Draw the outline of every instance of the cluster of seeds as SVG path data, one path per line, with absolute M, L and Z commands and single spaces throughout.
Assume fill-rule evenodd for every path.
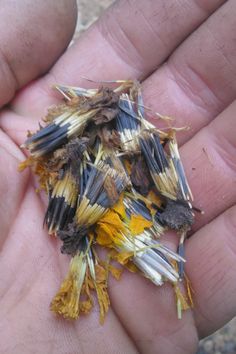
M 193 209 L 191 203 L 192 197 L 180 158 L 174 129 L 169 126 L 162 130 L 155 128 L 144 116 L 152 112 L 144 107 L 139 83 L 131 81 L 119 81 L 115 89 L 104 87 L 96 89 L 87 89 L 59 85 L 54 87 L 63 95 L 63 104 L 50 108 L 44 120 L 46 124 L 35 133 L 29 135 L 23 146 L 29 153 L 29 157 L 20 165 L 20 169 L 30 166 L 39 179 L 40 188 L 46 191 L 48 198 L 48 205 L 44 220 L 50 234 L 62 241 L 61 252 L 71 256 L 70 269 L 58 292 L 51 303 L 51 310 L 66 318 L 77 319 L 81 313 L 88 313 L 94 304 L 92 291 L 96 293 L 100 311 L 100 318 L 102 322 L 110 304 L 107 288 L 109 272 L 118 279 L 121 274 L 120 268 L 114 266 L 114 260 L 132 271 L 138 272 L 158 286 L 167 281 L 173 285 L 176 294 L 178 317 L 181 317 L 181 311 L 192 305 L 190 286 L 184 272 L 184 240 L 194 220 Z M 167 230 L 174 230 L 179 236 L 179 245 L 176 252 L 167 247 L 163 241 Z M 99 245 L 108 250 L 107 259 L 101 259 L 97 252 Z M 185 282 L 186 288 L 180 290 L 180 281 Z

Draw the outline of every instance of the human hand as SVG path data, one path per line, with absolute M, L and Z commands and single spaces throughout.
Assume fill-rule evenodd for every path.
M 235 123 L 236 65 L 234 59 L 236 52 L 234 35 L 236 6 L 233 1 L 159 1 L 143 1 L 119 1 L 63 55 L 49 73 L 21 90 L 10 106 L 2 111 L 0 121 L 1 172 L 0 177 L 1 205 L 0 211 L 1 231 L 1 245 L 0 273 L 1 285 L 0 326 L 3 340 L 1 344 L 3 353 L 82 353 L 131 353 L 135 352 L 156 353 L 195 353 L 199 337 L 208 335 L 236 315 L 235 291 L 235 243 L 234 239 L 236 210 L 234 206 L 236 197 L 235 182 Z M 142 80 L 145 104 L 160 113 L 176 117 L 176 126 L 191 126 L 189 131 L 179 134 L 180 150 L 183 162 L 195 200 L 194 204 L 205 211 L 205 215 L 197 218 L 192 236 L 186 243 L 186 270 L 194 288 L 195 308 L 186 312 L 181 321 L 176 318 L 174 297 L 171 287 L 167 285 L 159 288 L 139 276 L 125 272 L 121 282 L 110 282 L 110 293 L 112 306 L 103 326 L 98 325 L 98 311 L 93 311 L 89 317 L 81 317 L 76 323 L 59 319 L 49 311 L 49 304 L 66 272 L 66 257 L 60 255 L 58 246 L 41 227 L 45 208 L 41 200 L 34 190 L 34 182 L 29 173 L 17 174 L 17 166 L 23 155 L 18 146 L 25 140 L 26 129 L 35 130 L 39 119 L 44 115 L 46 108 L 57 100 L 49 85 L 58 83 L 82 86 L 89 85 L 81 76 L 97 80 L 134 78 Z M 40 72 L 29 73 L 28 64 L 23 59 L 20 73 L 26 75 L 19 85 L 24 85 Z M 37 56 L 31 63 L 32 69 L 42 65 L 48 56 Z M 11 98 L 7 93 L 3 103 Z M 18 56 L 24 58 L 25 50 Z M 9 87 L 14 88 L 10 82 Z

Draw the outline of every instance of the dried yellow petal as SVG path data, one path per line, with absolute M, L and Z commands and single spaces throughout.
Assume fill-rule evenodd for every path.
M 147 199 L 159 207 L 161 206 L 162 202 L 159 196 L 152 190 L 148 193 Z
M 126 212 L 124 204 L 124 199 L 123 195 L 121 195 L 118 201 L 112 208 L 115 212 L 119 214 L 119 216 L 123 219 L 125 219 L 126 215 Z
M 110 246 L 113 244 L 119 245 L 123 242 L 121 241 L 122 237 L 122 232 L 125 232 L 125 226 L 117 213 L 112 210 L 109 210 L 98 222 L 95 230 L 97 235 L 97 242 L 101 245 Z
M 110 301 L 109 296 L 107 290 L 107 282 L 106 271 L 101 265 L 97 264 L 95 267 L 96 277 L 96 291 L 99 305 L 100 309 L 100 322 L 103 323 L 105 318 L 105 316 L 108 310 L 110 305 Z
M 130 231 L 133 236 L 140 234 L 147 228 L 150 228 L 152 225 L 153 224 L 152 221 L 150 221 L 144 218 L 140 215 L 136 215 L 132 214 L 131 217 L 130 221 L 129 226 Z
M 127 262 L 131 259 L 129 258 L 133 257 L 133 252 L 120 252 L 116 254 L 115 259 L 117 261 L 121 264 L 123 265 L 127 264 Z
M 188 310 L 190 307 L 187 296 L 184 295 L 177 284 L 176 286 L 175 284 L 174 288 L 176 297 L 177 311 L 178 318 L 181 319 L 182 317 L 182 311 Z
M 81 255 L 77 255 L 73 257 L 70 264 L 70 268 L 69 273 L 67 277 L 63 282 L 58 292 L 52 301 L 50 307 L 52 311 L 61 315 L 66 318 L 71 319 L 78 319 L 80 312 L 80 303 L 79 305 L 81 291 L 85 276 L 86 270 L 87 265 L 82 254 Z
M 118 268 L 110 264 L 108 265 L 108 269 L 112 275 L 116 280 L 119 280 L 121 276 L 123 271 L 122 269 L 118 269 Z

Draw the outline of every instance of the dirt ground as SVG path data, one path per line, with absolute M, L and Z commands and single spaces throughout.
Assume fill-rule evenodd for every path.
M 221 329 L 214 334 L 200 341 L 198 350 L 196 354 L 208 354 L 206 353 L 215 354 L 236 354 L 236 318 L 229 323 Z M 78 20 L 76 32 L 76 38 L 79 32 L 84 30 L 92 24 L 100 15 L 114 0 L 78 0 Z

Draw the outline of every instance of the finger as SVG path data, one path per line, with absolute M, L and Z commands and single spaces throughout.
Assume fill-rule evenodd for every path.
M 39 121 L 36 119 L 34 120 L 29 117 L 24 117 L 20 115 L 15 113 L 11 110 L 6 108 L 7 109 L 2 109 L 0 112 L 0 128 L 18 145 L 18 149 L 19 147 L 26 139 L 27 135 L 27 131 L 29 131 L 33 132 L 39 129 Z
M 187 260 L 186 269 L 193 285 L 195 304 L 194 314 L 198 330 L 201 337 L 207 336 L 222 326 L 236 315 L 236 240 L 235 236 L 236 222 L 236 207 L 234 206 L 209 224 L 200 230 L 188 241 L 186 249 L 186 256 Z
M 182 320 L 177 319 L 176 305 L 173 288 L 168 284 L 158 287 L 146 279 L 137 274 L 125 272 L 123 275 L 120 283 L 112 281 L 110 288 L 111 301 L 116 314 L 135 343 L 140 353 L 158 353 L 165 354 L 174 353 L 183 354 L 196 352 L 198 343 L 198 336 L 191 310 L 184 312 Z
M 235 157 L 236 145 L 236 127 L 235 123 L 236 105 L 236 100 L 232 104 L 207 126 L 198 133 L 180 149 L 181 154 L 187 173 L 191 188 L 195 199 L 193 203 L 204 211 L 204 215 L 199 215 L 194 226 L 195 230 L 199 229 L 202 225 L 206 224 L 218 215 L 235 204 L 236 200 L 236 161 Z
M 21 175 L 17 173 L 17 169 L 19 162 L 23 159 L 23 155 L 12 141 L 0 130 L 0 165 L 2 170 L 0 174 L 0 223 L 1 227 L 0 238 L 0 249 L 1 249 L 9 233 L 10 228 L 18 212 L 22 199 L 24 195 L 28 179 L 28 173 L 26 172 Z
M 209 0 L 202 2 L 183 0 L 177 2 L 173 0 L 167 2 L 150 0 L 134 1 L 128 2 L 123 0 L 118 2 L 107 11 L 104 16 L 79 38 L 78 42 L 62 57 L 47 76 L 21 93 L 14 104 L 14 110 L 23 115 L 41 115 L 43 109 L 55 101 L 49 87 L 56 82 L 77 85 L 89 85 L 80 78 L 86 76 L 95 80 L 101 80 L 127 78 L 143 79 L 156 69 L 171 53 L 176 47 L 180 43 L 215 10 L 225 1 L 221 0 L 217 1 Z
M 191 137 L 202 127 L 206 125 L 236 98 L 236 65 L 235 58 L 236 54 L 235 35 L 236 2 L 233 0 L 227 2 L 222 6 L 179 46 L 164 65 L 145 81 L 143 87 L 146 105 L 161 113 L 175 117 L 177 126 L 190 126 L 190 130 L 179 135 L 179 141 L 181 144 L 186 141 Z
M 65 1 L 61 0 L 57 1 L 26 0 L 20 2 L 16 0 L 10 2 L 5 0 L 1 1 L 0 18 L 0 74 L 1 78 L 0 85 L 0 105 L 4 105 L 11 100 L 17 90 L 33 79 L 46 72 L 53 63 L 63 51 L 69 42 L 74 30 L 76 19 L 76 4 L 74 0 Z

